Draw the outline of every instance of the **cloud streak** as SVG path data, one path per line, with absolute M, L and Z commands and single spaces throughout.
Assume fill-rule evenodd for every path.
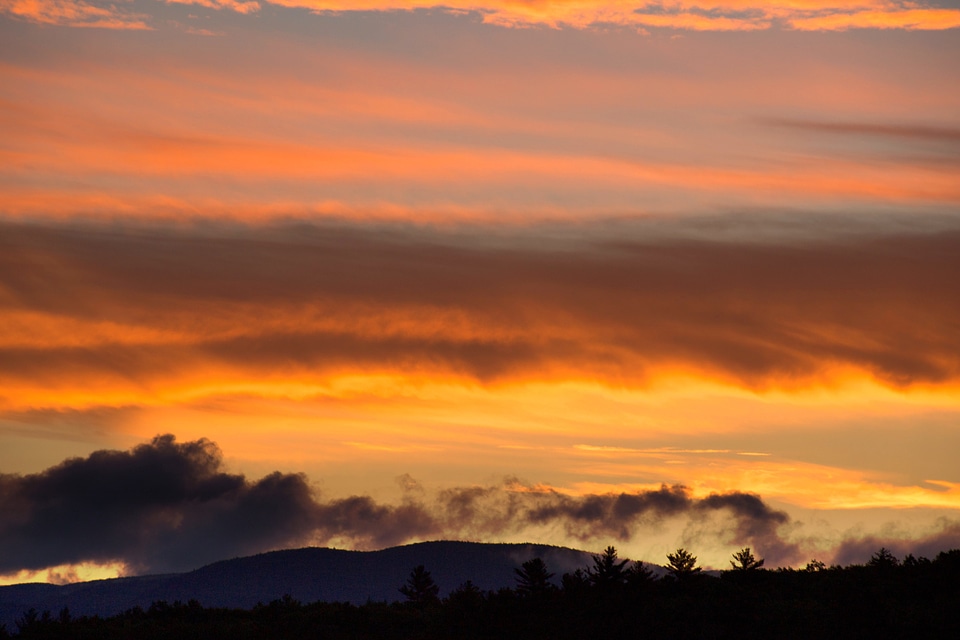
M 438 3 L 433 0 L 373 0 L 366 2 L 339 0 L 273 0 L 269 2 L 230 0 L 164 0 L 167 4 L 188 5 L 247 14 L 258 13 L 265 4 L 289 8 L 305 9 L 325 15 L 353 12 L 384 12 L 434 10 L 478 16 L 485 23 L 506 27 L 587 28 L 617 26 L 645 31 L 654 28 L 693 31 L 746 31 L 767 30 L 778 27 L 807 31 L 840 31 L 852 29 L 946 30 L 960 27 L 960 10 L 927 2 L 884 0 L 774 2 L 760 3 L 753 0 L 714 0 L 639 2 L 611 2 L 607 0 L 590 0 L 583 2 L 500 0 L 454 0 Z M 50 25 L 120 29 L 151 29 L 146 22 L 152 17 L 93 0 L 11 0 L 3 6 L 3 11 L 19 19 Z
M 289 7 L 306 8 L 319 13 L 336 13 L 362 11 L 406 11 L 430 9 L 477 14 L 486 23 L 509 27 L 527 27 L 534 26 L 586 28 L 615 25 L 640 29 L 659 28 L 700 31 L 751 31 L 779 26 L 800 30 L 844 30 L 854 28 L 932 30 L 952 29 L 960 26 L 960 10 L 939 7 L 928 2 L 900 2 L 893 0 L 856 0 L 852 2 L 812 0 L 760 3 L 753 0 L 695 0 L 691 2 L 664 1 L 652 2 L 611 2 L 607 0 L 590 0 L 583 2 L 567 2 L 552 0 L 455 0 L 439 3 L 432 0 L 373 0 L 366 2 L 335 0 L 272 0 L 272 4 Z M 167 0 L 177 2 L 234 8 L 224 3 L 201 0 Z
M 556 215 L 589 216 L 626 212 L 695 212 L 781 206 L 786 201 L 803 210 L 893 208 L 903 212 L 953 211 L 960 202 L 954 138 L 932 139 L 939 132 L 956 132 L 957 97 L 945 61 L 957 52 L 948 34 L 927 34 L 931 47 L 899 45 L 905 35 L 830 36 L 831 47 L 810 47 L 811 34 L 744 35 L 768 53 L 760 57 L 724 36 L 642 39 L 627 33 L 495 29 L 449 16 L 385 13 L 309 20 L 321 38 L 287 38 L 291 25 L 270 11 L 278 32 L 261 33 L 264 55 L 255 55 L 231 26 L 223 38 L 197 38 L 178 33 L 158 33 L 150 38 L 8 25 L 11 53 L 0 66 L 0 125 L 6 133 L 0 155 L 0 214 L 36 218 L 222 215 L 243 219 L 351 210 L 356 216 L 433 217 Z M 929 136 L 840 137 L 822 129 L 757 125 L 776 118 L 828 123 L 851 121 L 864 127 L 928 130 Z M 446 51 L 442 60 L 417 54 L 425 44 Z M 245 18 L 219 16 L 236 25 Z
M 30 388 L 96 396 L 97 390 L 176 389 L 259 380 L 317 380 L 352 372 L 434 376 L 492 384 L 530 380 L 591 380 L 642 387 L 662 376 L 680 373 L 754 390 L 837 384 L 853 374 L 902 391 L 917 385 L 953 389 L 960 377 L 960 344 L 951 320 L 960 314 L 952 273 L 960 272 L 960 234 L 946 222 L 942 231 L 909 232 L 895 226 L 821 240 L 801 224 L 798 238 L 770 224 L 768 241 L 746 240 L 736 225 L 723 227 L 727 240 L 718 241 L 710 221 L 636 221 L 531 227 L 509 239 L 482 225 L 451 229 L 404 225 L 306 224 L 105 227 L 100 225 L 46 226 L 3 223 L 0 264 L 0 317 L 8 329 L 0 339 L 0 375 L 12 403 L 17 388 L 27 408 L 35 405 Z M 762 236 L 758 221 L 743 220 L 743 231 Z
M 956 145 L 960 142 L 960 129 L 906 124 L 859 123 L 853 122 L 825 122 L 783 119 L 765 119 L 760 121 L 772 125 L 812 132 L 845 135 L 874 136 L 913 139 Z

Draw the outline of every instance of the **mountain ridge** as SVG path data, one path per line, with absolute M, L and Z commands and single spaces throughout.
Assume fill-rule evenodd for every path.
M 155 601 L 197 601 L 205 607 L 247 608 L 287 596 L 303 602 L 323 601 L 362 604 L 369 601 L 394 601 L 402 599 L 399 590 L 415 566 L 424 565 L 440 588 L 440 596 L 446 595 L 468 580 L 484 591 L 515 586 L 515 570 L 524 562 L 536 557 L 542 558 L 558 583 L 563 573 L 592 566 L 594 553 L 563 547 L 530 543 L 488 543 L 453 541 L 432 541 L 399 546 L 376 551 L 360 551 L 313 547 L 279 550 L 218 561 L 185 573 L 133 576 L 60 585 L 29 583 L 0 587 L 0 623 L 11 629 L 26 610 L 49 611 L 54 615 L 66 606 L 74 616 L 91 615 L 110 616 L 135 607 L 147 608 Z M 649 567 L 659 574 L 663 570 L 654 564 Z

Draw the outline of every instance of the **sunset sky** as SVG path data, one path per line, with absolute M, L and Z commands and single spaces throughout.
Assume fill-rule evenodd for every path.
M 595 551 L 613 543 L 624 556 L 662 564 L 666 553 L 685 545 L 707 566 L 725 568 L 732 552 L 749 545 L 772 566 L 863 562 L 883 544 L 902 557 L 960 546 L 960 1 L 832 0 L 641 2 L 593 0 L 247 0 L 0 0 L 0 582 L 54 581 L 191 569 L 222 558 L 306 545 L 369 549 L 434 539 L 552 543 Z

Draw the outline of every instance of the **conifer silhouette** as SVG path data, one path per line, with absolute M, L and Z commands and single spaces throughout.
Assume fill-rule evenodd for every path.
M 399 591 L 407 598 L 407 602 L 420 607 L 439 602 L 439 588 L 432 579 L 430 572 L 425 569 L 424 565 L 419 565 L 412 570 L 405 586 L 400 586 Z

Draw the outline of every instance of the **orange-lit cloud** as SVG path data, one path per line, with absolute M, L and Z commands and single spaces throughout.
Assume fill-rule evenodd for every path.
M 477 15 L 486 23 L 508 27 L 546 26 L 553 28 L 571 27 L 580 29 L 592 27 L 619 26 L 637 29 L 658 28 L 699 31 L 748 31 L 768 29 L 777 26 L 800 30 L 836 31 L 854 28 L 869 29 L 943 30 L 960 27 L 960 11 L 923 2 L 910 2 L 891 0 L 862 0 L 850 2 L 823 0 L 811 0 L 759 3 L 754 0 L 699 0 L 689 3 L 670 0 L 663 2 L 611 2 L 607 0 L 571 1 L 557 0 L 532 1 L 514 0 L 456 0 L 440 3 L 430 0 L 373 0 L 361 2 L 338 0 L 272 0 L 270 4 L 293 8 L 303 8 L 323 14 L 365 11 L 391 12 L 396 11 L 435 10 Z M 15 17 L 41 23 L 71 26 L 149 30 L 149 16 L 110 4 L 81 0 L 8 0 L 2 9 Z M 245 14 L 257 13 L 267 1 L 215 0 L 163 0 L 170 4 L 196 5 L 210 9 L 223 9 Z M 150 6 L 140 3 L 137 10 L 148 11 Z
M 683 75 L 603 64 L 578 65 L 544 56 L 517 66 L 505 59 L 480 65 L 467 47 L 447 49 L 451 62 L 442 65 L 325 44 L 318 49 L 277 41 L 270 61 L 249 55 L 233 37 L 207 46 L 185 37 L 197 51 L 116 61 L 105 51 L 79 61 L 57 53 L 55 38 L 43 30 L 20 44 L 45 52 L 35 63 L 0 62 L 0 124 L 7 134 L 0 155 L 0 211 L 6 215 L 60 217 L 78 215 L 227 215 L 242 219 L 350 211 L 359 217 L 429 218 L 490 216 L 575 215 L 794 206 L 803 208 L 892 207 L 908 210 L 955 207 L 960 198 L 957 182 L 956 90 L 926 58 L 892 60 L 881 46 L 837 61 L 828 52 L 815 57 L 794 43 L 772 64 L 732 78 L 724 68 L 758 64 L 747 53 L 704 44 L 674 48 L 662 42 L 649 44 L 657 58 L 691 70 Z M 610 55 L 600 34 L 588 34 L 597 58 Z M 530 32 L 530 38 L 569 38 L 562 32 Z M 509 32 L 515 51 L 528 32 Z M 231 56 L 213 55 L 222 46 Z
M 150 16 L 132 11 L 122 5 L 93 2 L 82 0 L 4 0 L 0 5 L 0 11 L 21 19 L 43 24 L 93 28 L 145 30 L 153 29 L 147 22 Z
M 868 61 L 780 53 L 778 65 L 731 78 L 723 68 L 756 64 L 750 56 L 732 51 L 674 49 L 655 42 L 653 53 L 693 71 L 680 75 L 597 64 L 585 68 L 543 56 L 516 66 L 504 60 L 479 65 L 467 49 L 450 48 L 450 66 L 326 45 L 319 49 L 276 41 L 272 61 L 248 55 L 233 38 L 193 52 L 116 61 L 105 51 L 80 60 L 57 54 L 56 39 L 43 30 L 20 44 L 46 52 L 35 61 L 0 64 L 4 89 L 0 121 L 5 130 L 0 211 L 21 216 L 204 214 L 233 210 L 233 217 L 267 217 L 340 208 L 375 217 L 389 210 L 420 219 L 458 211 L 473 216 L 500 210 L 510 215 L 704 210 L 718 207 L 813 206 L 952 207 L 958 202 L 956 138 L 935 135 L 957 130 L 949 106 L 956 103 L 955 90 L 934 72 L 908 73 L 915 65 L 930 69 L 926 60 L 896 62 L 879 47 L 867 51 Z M 876 57 L 905 80 L 895 84 L 873 68 Z M 879 131 L 928 129 L 932 136 L 880 136 Z M 220 46 L 232 52 L 229 63 L 211 53 Z M 564 33 L 536 32 L 530 38 L 570 37 Z M 801 121 L 819 123 L 819 128 L 784 125 Z M 592 47 L 606 42 L 599 34 L 590 34 Z M 715 68 L 703 62 L 718 56 L 725 60 Z M 511 32 L 517 47 L 527 32 Z
M 960 27 L 960 11 L 953 9 L 938 9 L 916 8 L 912 3 L 899 6 L 895 5 L 889 10 L 866 9 L 848 13 L 841 11 L 810 16 L 800 15 L 791 18 L 789 22 L 792 27 L 801 30 L 842 30 L 858 28 L 928 30 L 951 29 Z
M 417 149 L 409 147 L 387 147 L 374 150 L 212 137 L 194 139 L 120 132 L 104 147 L 80 140 L 62 146 L 56 156 L 29 153 L 11 154 L 9 161 L 63 176 L 108 173 L 134 176 L 179 178 L 199 174 L 243 180 L 314 180 L 362 185 L 375 175 L 378 184 L 468 186 L 481 184 L 490 186 L 537 185 L 582 180 L 599 189 L 650 186 L 692 191 L 772 194 L 828 198 L 848 198 L 900 202 L 960 202 L 960 190 L 952 170 L 915 166 L 892 172 L 886 167 L 872 167 L 846 161 L 806 161 L 775 168 L 742 169 L 635 161 L 626 159 L 457 148 Z M 21 213 L 30 195 L 13 192 L 0 205 L 7 213 Z
M 407 11 L 419 9 L 438 9 L 479 14 L 486 23 L 512 27 L 547 26 L 555 28 L 566 26 L 578 28 L 613 25 L 640 28 L 653 27 L 705 31 L 745 31 L 770 28 L 775 25 L 804 30 L 842 30 L 852 28 L 886 28 L 938 30 L 960 27 L 960 10 L 941 8 L 922 2 L 901 2 L 889 0 L 862 0 L 850 2 L 823 0 L 809 0 L 759 3 L 754 0 L 697 0 L 693 2 L 611 2 L 607 0 L 577 1 L 552 0 L 534 1 L 512 0 L 455 0 L 451 2 L 375 0 L 360 2 L 336 0 L 273 0 L 272 4 L 306 8 L 323 13 L 354 11 Z
M 465 235 L 410 228 L 396 230 L 342 226 L 221 227 L 219 232 L 139 228 L 119 233 L 95 226 L 67 229 L 5 224 L 2 268 L 5 333 L 1 373 L 4 383 L 23 389 L 121 389 L 129 383 L 168 386 L 178 380 L 231 380 L 311 377 L 360 371 L 451 376 L 476 381 L 595 379 L 640 386 L 664 373 L 686 372 L 750 389 L 800 388 L 855 371 L 896 389 L 928 384 L 954 388 L 960 376 L 960 348 L 950 320 L 959 313 L 951 275 L 960 269 L 957 232 L 873 236 L 867 239 L 762 243 L 681 239 L 652 243 L 618 240 L 598 222 L 594 239 L 531 247 L 536 231 L 507 243 L 476 228 Z M 543 233 L 571 234 L 561 226 L 543 228 Z M 649 226 L 639 221 L 632 235 Z
M 172 4 L 180 4 L 195 5 L 213 9 L 225 9 L 234 11 L 243 14 L 249 14 L 258 12 L 262 6 L 261 2 L 254 0 L 240 1 L 242 0 L 164 0 Z

